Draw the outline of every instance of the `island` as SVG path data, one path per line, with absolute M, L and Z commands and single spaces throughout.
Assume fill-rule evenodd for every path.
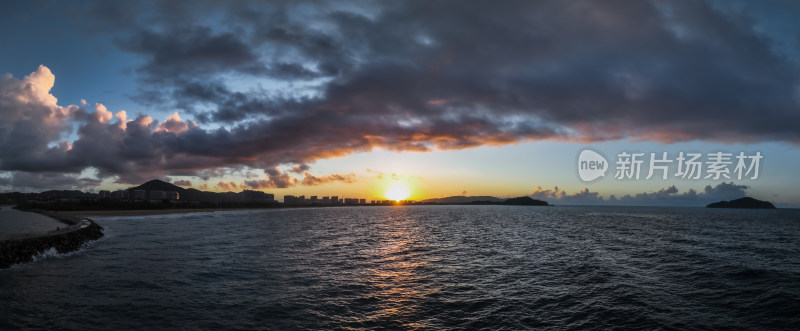
M 485 200 L 473 201 L 468 204 L 479 205 L 506 205 L 529 206 L 550 206 L 550 204 L 545 201 L 535 199 L 525 196 L 519 197 L 507 199 L 502 201 L 487 201 Z
M 759 209 L 777 209 L 771 202 L 758 200 L 753 198 L 747 197 L 729 201 L 723 201 L 712 203 L 706 206 L 706 208 L 736 208 Z

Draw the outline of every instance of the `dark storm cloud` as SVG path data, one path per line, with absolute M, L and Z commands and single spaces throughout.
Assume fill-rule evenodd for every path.
M 301 111 L 306 105 L 301 101 L 275 96 L 268 96 L 263 93 L 251 93 L 235 92 L 230 90 L 220 82 L 208 81 L 201 82 L 181 80 L 176 83 L 177 88 L 171 91 L 171 99 L 176 101 L 175 106 L 180 109 L 186 110 L 195 116 L 200 123 L 209 123 L 213 122 L 234 123 L 248 119 L 280 116 L 288 112 Z M 197 110 L 196 105 L 214 105 L 214 111 Z M 150 102 L 165 100 L 161 95 Z M 161 92 L 156 92 L 157 96 Z
M 258 62 L 258 58 L 250 47 L 237 36 L 231 32 L 215 33 L 208 27 L 187 27 L 160 33 L 148 30 L 139 31 L 116 42 L 121 49 L 143 56 L 147 64 L 139 68 L 149 77 L 176 79 L 187 76 L 210 74 L 228 71 L 234 71 L 251 74 L 260 74 L 267 70 Z
M 770 28 L 768 14 L 783 8 L 760 8 L 694 1 L 653 2 L 639 1 L 506 1 L 498 3 L 480 1 L 332 2 L 170 2 L 160 3 L 95 3 L 75 12 L 96 33 L 109 34 L 120 49 L 139 57 L 140 94 L 164 109 L 177 108 L 204 127 L 176 118 L 160 123 L 144 114 L 131 121 L 101 117 L 78 106 L 61 107 L 41 93 L 38 103 L 19 103 L 13 99 L 26 94 L 25 82 L 4 76 L 1 109 L 0 134 L 17 138 L 14 145 L 4 138 L 0 165 L 4 170 L 77 172 L 88 167 L 96 167 L 100 176 L 117 175 L 123 183 L 152 173 L 201 175 L 205 169 L 246 165 L 267 170 L 281 164 L 302 164 L 379 147 L 401 150 L 457 149 L 541 139 L 596 141 L 615 139 L 650 140 L 665 142 L 696 140 L 736 142 L 777 141 L 799 144 L 800 86 L 795 35 Z M 267 178 L 247 183 L 251 187 L 287 187 L 302 181 L 285 173 L 267 174 Z M 78 127 L 78 140 L 60 143 L 72 126 Z
M 279 168 L 268 169 L 264 170 L 265 174 L 264 179 L 256 180 L 246 180 L 241 186 L 255 189 L 278 188 L 284 188 L 293 187 L 298 185 L 309 186 L 314 186 L 334 182 L 352 183 L 356 181 L 356 174 L 333 174 L 326 176 L 318 177 L 303 171 L 309 167 L 305 165 L 295 165 L 290 171 L 303 174 L 303 179 L 299 180 L 287 173 L 281 172 Z
M 311 167 L 306 164 L 296 164 L 292 166 L 291 170 L 292 172 L 300 174 L 305 172 L 310 169 L 310 168 Z
M 297 186 L 298 180 L 288 174 L 282 172 L 277 167 L 273 169 L 265 169 L 265 178 L 258 180 L 246 180 L 245 185 L 251 188 L 255 189 L 278 188 L 285 188 Z
M 35 190 L 66 190 L 83 189 L 100 186 L 102 180 L 91 178 L 82 178 L 77 175 L 60 173 L 48 172 L 31 173 L 25 172 L 17 172 L 14 176 L 10 184 L 16 191 Z
M 172 182 L 175 185 L 183 187 L 192 187 L 192 183 L 190 181 L 186 180 L 179 180 Z
M 335 182 L 352 183 L 356 181 L 355 174 L 340 175 L 342 174 L 334 174 L 326 176 L 320 177 L 314 176 L 307 172 L 305 172 L 303 182 L 302 180 L 303 185 L 310 186 L 320 185 L 325 184 L 331 182 Z
M 176 28 L 171 21 L 162 32 L 137 32 L 119 45 L 144 56 L 146 79 L 176 84 L 166 90 L 189 110 L 200 100 L 215 110 L 199 115 L 202 120 L 232 123 L 252 119 L 253 115 L 278 113 L 285 106 L 303 114 L 294 117 L 305 122 L 330 120 L 318 114 L 323 109 L 343 118 L 336 123 L 362 129 L 363 118 L 391 129 L 381 137 L 393 143 L 392 132 L 419 131 L 426 133 L 398 148 L 424 149 L 428 147 L 465 148 L 496 140 L 501 143 L 525 139 L 553 138 L 591 140 L 619 139 L 745 141 L 777 140 L 798 143 L 798 132 L 791 126 L 798 118 L 798 69 L 795 61 L 775 49 L 782 42 L 759 29 L 766 18 L 748 15 L 746 11 L 695 2 L 522 2 L 494 4 L 483 2 L 432 2 L 370 3 L 372 10 L 356 11 L 349 7 L 317 9 L 296 5 L 266 6 L 244 3 L 220 8 L 231 21 L 214 27 L 238 32 L 215 32 L 197 24 L 203 20 L 183 20 L 188 27 Z M 230 91 L 223 83 L 200 88 L 218 74 L 230 72 L 286 79 L 325 77 L 330 81 L 316 85 L 319 97 L 303 101 Z M 453 126 L 471 127 L 470 133 L 451 132 Z M 186 73 L 199 79 L 175 81 Z M 324 130 L 317 135 L 323 140 L 329 137 Z

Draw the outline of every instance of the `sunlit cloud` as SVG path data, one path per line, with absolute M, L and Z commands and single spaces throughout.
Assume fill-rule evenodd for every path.
M 193 186 L 191 181 L 187 180 L 179 180 L 172 182 L 172 184 L 183 187 L 191 187 Z
M 193 122 L 186 122 L 182 121 L 178 113 L 176 112 L 169 116 L 168 116 L 166 120 L 160 124 L 156 130 L 158 132 L 162 131 L 176 134 L 180 134 L 188 131 L 190 127 L 195 127 L 198 125 Z

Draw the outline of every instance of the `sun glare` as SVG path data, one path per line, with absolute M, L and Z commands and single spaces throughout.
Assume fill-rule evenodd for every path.
M 388 199 L 398 201 L 404 200 L 410 196 L 410 192 L 408 188 L 398 183 L 396 183 L 391 186 L 387 190 L 384 195 Z

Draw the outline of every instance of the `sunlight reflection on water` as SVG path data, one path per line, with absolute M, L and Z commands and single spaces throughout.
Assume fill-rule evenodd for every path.
M 0 272 L 0 317 L 0 329 L 37 328 L 79 328 L 100 324 L 105 328 L 222 328 L 226 329 L 447 328 L 572 328 L 620 326 L 630 328 L 781 328 L 799 324 L 800 298 L 800 212 L 783 210 L 762 212 L 669 208 L 537 207 L 490 206 L 397 206 L 385 207 L 295 209 L 98 219 L 108 235 L 79 253 L 64 257 L 53 257 Z

